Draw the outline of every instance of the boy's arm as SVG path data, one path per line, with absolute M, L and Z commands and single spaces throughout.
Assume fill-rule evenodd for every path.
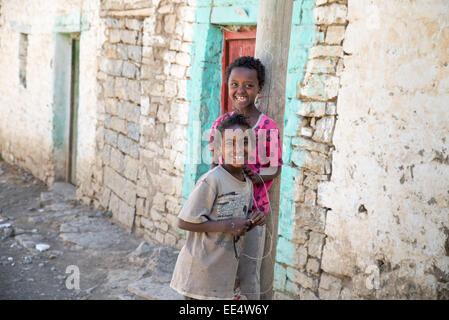
M 242 235 L 247 232 L 251 224 L 249 220 L 241 218 L 235 218 L 216 221 L 211 221 L 211 220 L 201 223 L 191 223 L 178 218 L 178 227 L 185 230 L 195 232 L 220 232 L 231 233 L 238 236 Z
M 250 169 L 250 168 L 245 165 L 244 168 L 245 173 L 246 173 L 251 180 L 252 180 L 253 184 L 259 184 L 270 181 L 277 177 L 281 172 L 281 166 L 275 167 L 270 167 L 270 172 L 275 170 L 276 171 L 272 174 L 257 174 Z

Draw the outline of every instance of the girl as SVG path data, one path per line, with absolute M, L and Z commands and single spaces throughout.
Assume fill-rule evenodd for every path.
M 214 161 L 211 165 L 212 168 L 223 162 L 219 154 L 214 154 L 214 143 L 216 128 L 222 121 L 235 113 L 243 115 L 254 132 L 256 139 L 256 149 L 250 156 L 247 163 L 244 167 L 245 172 L 253 182 L 254 199 L 252 208 L 253 212 L 261 211 L 265 217 L 269 211 L 269 201 L 267 193 L 271 186 L 274 178 L 281 174 L 282 156 L 282 147 L 280 139 L 279 129 L 273 120 L 258 110 L 255 104 L 256 98 L 261 91 L 265 81 L 265 69 L 260 60 L 246 55 L 233 61 L 226 70 L 226 82 L 228 86 L 229 95 L 231 99 L 233 112 L 227 113 L 219 117 L 213 124 L 210 135 L 209 145 Z M 249 299 L 260 299 L 260 273 L 261 258 L 264 248 L 265 228 L 255 228 L 245 239 L 242 257 L 239 263 L 239 276 L 242 293 Z M 244 254 L 251 251 L 251 255 Z M 253 252 L 257 252 L 256 257 Z

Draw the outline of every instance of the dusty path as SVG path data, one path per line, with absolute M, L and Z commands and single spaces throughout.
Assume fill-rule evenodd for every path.
M 0 299 L 142 299 L 174 299 L 181 298 L 168 287 L 178 250 L 170 247 L 145 242 L 113 222 L 108 213 L 97 211 L 78 203 L 74 196 L 74 190 L 69 185 L 57 184 L 49 190 L 42 182 L 23 170 L 0 161 Z M 45 249 L 45 245 L 49 245 L 48 249 L 39 252 L 38 248 Z

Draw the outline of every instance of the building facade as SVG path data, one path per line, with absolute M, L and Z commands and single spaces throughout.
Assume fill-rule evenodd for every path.
M 286 76 L 283 145 L 283 161 L 279 213 L 273 216 L 279 223 L 273 285 L 276 299 L 367 299 L 416 298 L 447 299 L 449 275 L 449 157 L 448 153 L 449 49 L 449 1 L 294 0 Z M 69 181 L 77 186 L 77 195 L 83 202 L 112 212 L 114 220 L 148 240 L 181 248 L 185 235 L 176 226 L 176 216 L 200 175 L 207 171 L 209 158 L 207 147 L 209 128 L 222 111 L 222 74 L 226 57 L 237 54 L 240 47 L 250 47 L 258 22 L 259 0 L 95 0 L 21 1 L 1 0 L 0 18 L 0 150 L 2 158 L 25 168 L 50 185 L 56 181 Z M 227 48 L 227 32 L 236 36 L 244 45 Z

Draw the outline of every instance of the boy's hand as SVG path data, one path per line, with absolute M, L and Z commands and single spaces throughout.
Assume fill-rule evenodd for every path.
M 254 211 L 250 217 L 249 220 L 251 224 L 251 228 L 254 226 L 261 226 L 265 225 L 266 221 L 265 216 L 261 211 Z
M 254 185 L 255 184 L 260 184 L 264 182 L 259 175 L 255 174 L 252 169 L 251 169 L 245 165 L 244 164 L 243 169 L 246 175 L 250 178 Z
M 232 218 L 230 219 L 229 220 L 229 232 L 235 235 L 240 236 L 244 235 L 249 229 L 251 225 L 251 223 L 249 219 L 239 218 Z

